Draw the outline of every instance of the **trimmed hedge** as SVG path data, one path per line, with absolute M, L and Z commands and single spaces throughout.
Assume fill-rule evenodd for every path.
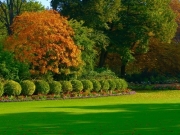
M 108 91 L 110 87 L 109 88 L 109 84 L 108 80 L 102 80 L 100 81 L 101 85 L 101 89 L 105 91 Z
M 22 92 L 20 93 L 23 95 L 33 95 L 35 91 L 36 86 L 35 85 L 33 81 L 29 80 L 23 80 L 20 84 L 22 88 Z
M 63 92 L 69 92 L 73 90 L 73 89 L 72 85 L 70 81 L 61 81 L 62 89 Z
M 81 81 L 83 85 L 83 90 L 85 91 L 89 91 L 93 90 L 93 83 L 89 80 L 83 80 Z
M 122 90 L 127 89 L 128 85 L 126 81 L 123 79 L 115 79 L 114 81 L 116 84 L 116 89 L 118 90 Z
M 71 82 L 73 89 L 73 91 L 79 92 L 83 90 L 83 85 L 81 81 L 77 80 L 72 80 Z
M 0 98 L 4 93 L 4 88 L 3 83 L 0 82 Z
M 54 94 L 59 95 L 62 90 L 62 86 L 60 82 L 56 81 L 53 81 L 49 83 L 50 89 L 49 93 L 52 94 Z
M 122 86 L 122 90 L 127 89 L 128 88 L 128 84 L 124 79 L 120 79 Z
M 112 79 L 110 79 L 108 80 L 109 84 L 109 90 L 113 90 L 112 91 L 116 89 L 116 84 L 114 80 Z
M 20 95 L 22 89 L 20 84 L 18 82 L 11 80 L 7 81 L 4 85 L 4 93 L 8 95 L 9 96 L 14 95 L 12 96 L 16 96 Z
M 50 92 L 50 87 L 48 83 L 49 82 L 47 82 L 43 80 L 37 80 L 35 81 L 34 82 L 36 87 L 35 92 L 37 94 L 48 94 L 49 90 Z
M 94 79 L 91 80 L 91 81 L 93 84 L 93 91 L 99 92 L 101 89 L 101 84 L 98 80 Z

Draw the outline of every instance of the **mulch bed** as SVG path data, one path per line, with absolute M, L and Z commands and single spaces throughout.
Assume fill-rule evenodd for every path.
M 103 97 L 116 96 L 129 95 L 136 94 L 136 92 L 134 91 L 128 91 L 130 92 L 125 92 L 114 94 L 105 94 L 101 95 L 101 94 L 94 95 L 92 94 L 84 96 L 85 95 L 78 96 L 74 96 L 68 95 L 62 96 L 61 94 L 61 96 L 45 95 L 40 95 L 24 96 L 8 96 L 10 97 L 6 96 L 0 97 L 0 102 L 18 102 L 33 101 L 38 101 L 53 100 L 59 100 L 74 99 L 78 99 L 93 98 Z

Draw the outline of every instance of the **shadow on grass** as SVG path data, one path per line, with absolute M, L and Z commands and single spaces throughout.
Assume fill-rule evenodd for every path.
M 116 105 L 92 106 L 81 106 L 51 107 L 47 107 L 48 112 L 38 112 L 20 113 L 0 115 L 0 134 L 3 135 L 180 135 L 180 104 L 118 104 Z M 76 109 L 76 111 L 68 112 L 66 111 L 67 109 L 71 110 Z M 52 112 L 52 108 L 56 110 L 56 112 Z M 38 109 L 41 111 L 42 108 Z M 61 111 L 65 110 L 66 112 Z

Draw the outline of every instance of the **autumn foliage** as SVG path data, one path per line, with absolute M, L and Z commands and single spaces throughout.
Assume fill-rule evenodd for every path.
M 12 36 L 8 37 L 6 44 L 6 48 L 14 52 L 17 59 L 23 62 L 28 62 L 31 66 L 31 72 L 37 74 L 41 73 L 42 74 L 46 73 L 47 71 L 51 71 L 55 73 L 60 73 L 61 71 L 60 69 L 73 67 L 77 67 L 81 62 L 80 54 L 82 54 L 78 48 L 71 37 L 72 37 L 74 33 L 72 29 L 68 24 L 66 18 L 60 16 L 58 12 L 51 10 L 48 11 L 36 12 L 26 12 L 19 16 L 15 18 L 12 28 L 13 33 Z

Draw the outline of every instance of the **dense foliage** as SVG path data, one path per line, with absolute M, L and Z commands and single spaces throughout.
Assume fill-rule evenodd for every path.
M 13 95 L 16 96 L 20 95 L 22 89 L 21 85 L 17 82 L 12 80 L 7 81 L 4 85 L 4 93 L 9 96 Z
M 52 94 L 54 94 L 59 95 L 62 90 L 62 86 L 60 82 L 56 81 L 53 81 L 49 83 L 50 89 L 49 93 Z
M 81 62 L 80 55 L 80 51 L 73 41 L 71 37 L 74 33 L 72 29 L 68 24 L 66 19 L 58 14 L 56 11 L 48 10 L 47 11 L 37 12 L 27 12 L 15 18 L 13 25 L 12 24 L 13 35 L 8 37 L 7 41 L 5 45 L 6 49 L 7 49 L 13 52 L 18 60 L 25 62 L 31 65 L 31 74 L 44 74 L 50 71 L 56 73 L 61 73 L 61 69 L 73 67 L 78 67 Z
M 27 96 L 32 95 L 33 95 L 35 91 L 36 87 L 33 81 L 29 80 L 24 80 L 20 82 L 20 84 L 22 88 L 21 94 L 26 96 L 29 95 Z
M 4 50 L 4 49 L 1 43 L 0 44 L 0 77 L 5 79 L 14 80 L 18 81 L 22 79 L 28 79 L 30 77 L 29 66 L 26 64 L 14 59 L 14 54 L 8 51 Z
M 48 94 L 50 90 L 50 86 L 49 86 L 48 82 L 47 82 L 43 80 L 36 80 L 34 81 L 35 85 L 35 94 Z

